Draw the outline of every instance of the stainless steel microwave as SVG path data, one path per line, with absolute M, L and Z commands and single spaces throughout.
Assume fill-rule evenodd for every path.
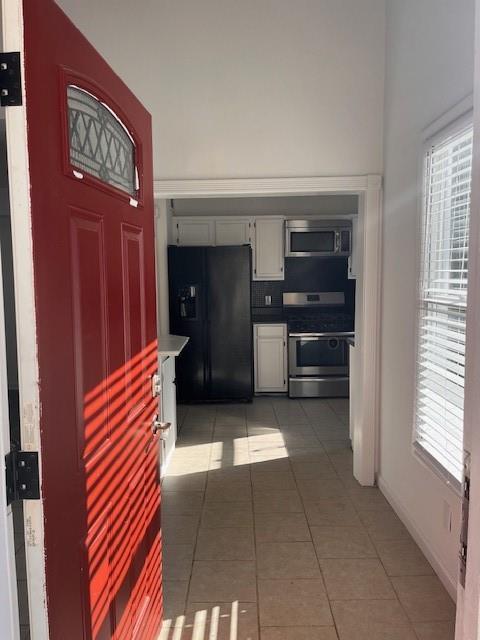
M 350 256 L 352 248 L 352 225 L 350 220 L 317 220 L 286 220 L 286 229 L 285 256 L 290 257 L 323 256 Z

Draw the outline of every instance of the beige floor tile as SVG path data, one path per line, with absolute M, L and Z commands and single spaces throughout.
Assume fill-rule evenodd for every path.
M 244 413 L 243 415 L 234 413 L 230 414 L 226 413 L 217 413 L 215 420 L 215 427 L 221 426 L 226 427 L 230 427 L 247 426 L 247 417 Z
M 247 438 L 247 428 L 245 423 L 240 425 L 233 426 L 231 425 L 215 425 L 213 433 L 213 441 L 222 440 L 227 438 L 234 439 Z
M 190 579 L 193 562 L 194 544 L 168 544 L 163 546 L 163 555 L 162 559 L 163 567 L 163 580 L 185 581 Z
M 164 632 L 158 640 L 258 640 L 258 620 L 257 607 L 255 603 L 240 603 L 236 601 L 231 603 L 188 603 L 186 617 L 179 620 L 176 627 L 170 625 L 168 633 Z
M 297 449 L 306 448 L 314 449 L 319 447 L 320 443 L 316 434 L 315 433 L 309 434 L 303 434 L 292 428 L 288 428 L 282 433 L 286 448 L 289 449 Z
M 164 519 L 162 526 L 162 533 L 164 544 L 193 544 L 196 538 L 199 521 L 199 515 L 170 515 Z
M 201 473 L 195 473 L 178 476 L 173 476 L 167 475 L 163 481 L 162 486 L 162 492 L 202 492 L 205 488 L 207 475 L 206 471 Z
M 348 450 L 342 450 L 338 451 L 335 451 L 328 454 L 330 460 L 333 467 L 342 472 L 348 472 L 353 473 L 353 453 Z
M 386 499 L 377 487 L 362 487 L 358 485 L 352 489 L 347 487 L 349 495 L 357 510 L 370 509 L 378 509 L 376 508 L 384 509 L 390 506 L 389 505 Z M 343 483 L 343 476 L 342 481 Z
M 226 446 L 220 446 L 220 443 L 214 443 L 209 464 L 209 470 L 242 466 L 250 464 L 250 454 L 246 445 Z
M 242 502 L 240 503 L 231 503 L 211 503 L 205 506 L 202 514 L 201 523 L 201 528 L 224 528 L 228 527 L 253 528 L 253 513 L 251 503 Z
M 316 434 L 320 441 L 336 440 L 341 440 L 349 438 L 349 428 L 340 422 L 335 424 L 331 424 L 323 426 L 314 426 L 314 430 Z
M 259 579 L 317 579 L 321 577 L 314 548 L 312 542 L 268 542 L 268 543 L 257 543 L 257 572 Z
M 182 452 L 184 456 L 195 457 L 197 448 L 201 445 L 206 449 L 211 449 L 210 445 L 212 441 L 213 434 L 213 430 L 207 431 L 203 430 L 199 430 L 196 432 L 192 430 L 186 435 L 179 437 L 177 441 L 176 446 L 180 452 Z
M 255 562 L 243 561 L 194 561 L 190 585 L 189 598 L 191 602 L 231 602 L 236 601 L 255 602 L 257 598 L 256 589 Z
M 162 517 L 173 515 L 191 515 L 200 514 L 202 508 L 204 495 L 203 492 L 165 492 L 162 494 L 161 507 Z
M 325 453 L 325 460 L 316 462 L 296 461 L 292 464 L 293 471 L 297 479 L 319 479 L 336 477 L 336 472 Z
M 439 579 L 435 576 L 409 576 L 407 577 L 395 577 L 391 578 L 392 584 L 403 607 L 412 622 L 442 622 L 454 620 L 455 616 L 455 605 L 444 588 Z
M 354 527 L 325 527 L 311 526 L 311 533 L 318 558 L 377 558 L 377 553 L 369 537 L 364 528 Z
M 237 452 L 239 451 L 226 455 L 221 455 L 218 457 L 214 456 L 210 459 L 208 471 L 230 468 L 241 467 L 248 465 L 252 462 L 251 458 L 248 452 Z
M 286 542 L 311 541 L 311 536 L 307 521 L 303 513 L 257 513 L 255 516 L 255 533 L 257 542 Z
M 171 468 L 178 464 L 185 463 L 194 464 L 192 463 L 208 460 L 212 449 L 212 445 L 210 442 L 201 444 L 203 443 L 192 444 L 188 446 L 182 446 L 181 441 L 177 441 L 178 445 L 175 450 L 174 454 L 169 466 L 169 473 Z
M 256 463 L 251 465 L 251 470 L 252 478 L 257 475 L 261 475 L 267 473 L 282 473 L 291 472 L 290 458 L 284 458 L 274 459 Z
M 253 529 L 236 527 L 234 528 L 227 528 L 209 529 L 203 528 L 199 531 L 195 553 L 195 560 L 255 560 L 255 551 Z
M 253 445 L 249 447 L 249 452 L 252 464 L 260 462 L 290 457 L 289 456 L 288 450 L 283 443 L 265 443 L 260 445 Z
M 188 581 L 177 581 L 163 580 L 163 595 L 164 619 L 171 620 L 174 624 L 178 617 L 183 615 L 185 611 L 186 601 L 188 586 Z
M 208 472 L 207 479 L 207 484 L 230 482 L 250 482 L 251 473 L 249 464 L 246 465 L 229 467 L 211 470 Z
M 422 552 L 412 539 L 407 539 L 398 541 L 387 541 L 377 542 L 376 546 L 379 556 L 386 571 L 389 576 L 417 576 L 434 575 L 434 571 Z
M 290 470 L 285 472 L 267 472 L 261 473 L 257 472 L 252 475 L 252 483 L 255 491 L 296 491 L 296 484 L 294 475 Z
M 266 627 L 261 629 L 261 640 L 338 640 L 338 636 L 334 627 L 322 627 L 318 626 L 314 627 L 303 627 Z
M 304 500 L 309 501 L 315 501 L 324 498 L 336 498 L 347 495 L 345 489 L 339 479 L 335 477 L 331 478 L 321 478 L 315 479 L 309 478 L 297 479 L 298 490 Z
M 332 611 L 340 640 L 415 640 L 415 634 L 397 599 L 393 600 L 366 600 L 336 601 L 332 602 Z
M 265 445 L 272 447 L 278 445 L 278 444 L 283 445 L 285 444 L 284 437 L 284 433 L 282 432 L 280 427 L 274 431 L 271 431 L 267 433 L 263 434 L 257 434 L 253 435 L 249 434 L 248 441 L 248 445 L 250 449 L 260 448 Z
M 220 502 L 246 502 L 252 500 L 252 486 L 250 480 L 245 481 L 240 481 L 216 483 L 208 483 L 205 495 L 205 503 Z
M 341 450 L 350 450 L 351 452 L 352 447 L 351 440 L 348 438 L 341 440 L 331 440 L 323 442 L 323 446 L 327 452 L 335 452 Z
M 343 498 L 328 498 L 312 502 L 308 501 L 305 502 L 305 509 L 308 521 L 310 525 L 319 526 L 339 526 L 356 527 L 361 526 L 361 521 L 351 501 L 347 496 Z
M 294 491 L 290 491 L 264 492 L 254 491 L 253 498 L 254 509 L 255 513 L 303 513 L 304 509 L 298 492 Z
M 388 578 L 379 560 L 373 559 L 320 559 L 320 565 L 325 582 L 329 598 L 333 600 L 378 599 L 393 599 L 395 595 Z
M 446 622 L 420 623 L 414 624 L 414 628 L 418 638 L 418 640 L 454 640 L 455 636 L 455 622 L 453 621 Z
M 306 447 L 295 448 L 289 447 L 288 453 L 292 466 L 297 466 L 301 463 L 317 462 L 322 463 L 325 461 L 325 451 L 321 443 L 319 442 L 313 447 L 304 448 Z
M 258 580 L 260 623 L 261 627 L 330 626 L 334 624 L 322 580 Z
M 168 470 L 168 477 L 189 476 L 194 474 L 201 473 L 208 471 L 210 463 L 210 455 L 200 458 L 195 457 L 193 458 L 174 459 L 170 464 Z
M 282 433 L 279 426 L 275 421 L 271 422 L 263 421 L 261 420 L 257 421 L 253 421 L 247 420 L 247 430 L 249 438 L 260 436 L 271 436 L 275 437 Z
M 363 510 L 359 512 L 360 519 L 367 529 L 372 539 L 375 543 L 383 541 L 389 541 L 411 539 L 410 535 L 404 525 L 396 515 L 391 508 L 387 507 L 385 509 Z

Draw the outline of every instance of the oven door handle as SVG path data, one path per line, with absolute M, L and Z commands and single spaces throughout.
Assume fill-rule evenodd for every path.
M 345 332 L 341 333 L 337 332 L 338 333 L 311 333 L 307 334 L 303 333 L 290 333 L 288 337 L 297 340 L 299 339 L 311 341 L 314 340 L 334 338 L 342 339 L 346 339 L 349 337 L 354 337 L 356 333 L 352 332 Z

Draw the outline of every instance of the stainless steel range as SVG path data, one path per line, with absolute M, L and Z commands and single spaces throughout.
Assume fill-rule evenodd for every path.
M 343 292 L 319 292 L 297 293 L 283 293 L 283 304 L 288 324 L 289 386 L 289 396 L 293 398 L 300 397 L 349 397 L 349 350 L 348 339 L 354 336 L 354 320 L 352 315 L 345 312 L 345 297 Z

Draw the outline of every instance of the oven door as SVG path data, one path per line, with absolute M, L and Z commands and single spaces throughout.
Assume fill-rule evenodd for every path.
M 346 337 L 333 334 L 289 334 L 289 375 L 293 377 L 304 376 L 343 376 L 348 375 L 349 365 L 349 349 Z

